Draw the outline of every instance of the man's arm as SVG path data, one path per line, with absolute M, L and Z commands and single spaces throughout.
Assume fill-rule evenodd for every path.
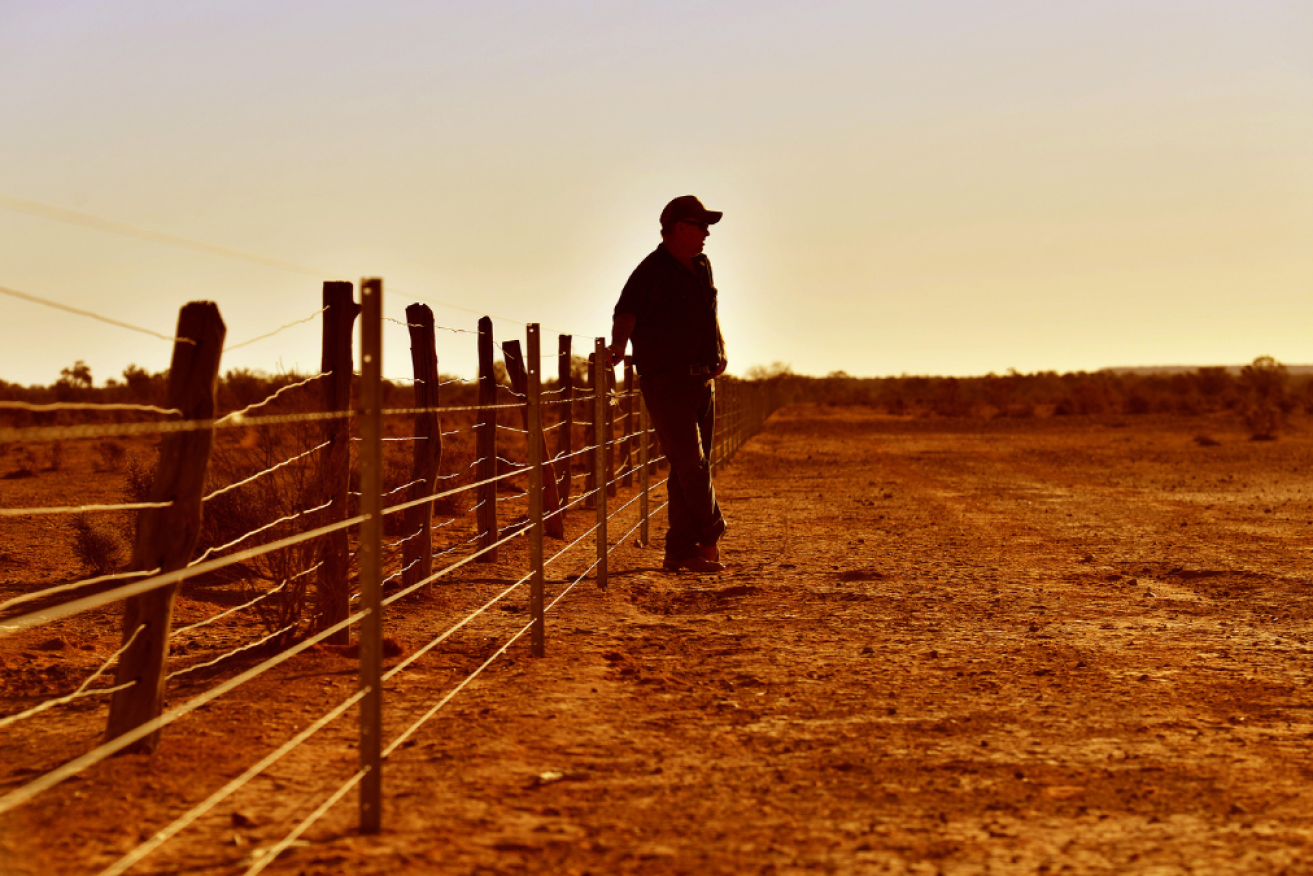
M 713 376 L 718 377 L 724 373 L 727 367 L 727 357 L 725 349 L 725 341 L 717 320 L 718 350 L 719 348 L 719 362 Z
M 611 337 L 611 343 L 608 348 L 611 360 L 608 365 L 613 366 L 619 363 L 624 357 L 624 352 L 636 325 L 637 319 L 636 315 L 627 313 L 616 313 L 613 318 Z

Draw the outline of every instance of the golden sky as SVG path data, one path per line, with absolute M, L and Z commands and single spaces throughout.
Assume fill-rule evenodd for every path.
M 629 272 L 658 241 L 657 214 L 669 198 L 691 192 L 725 215 L 706 245 L 715 268 L 732 372 L 780 360 L 807 374 L 960 374 L 1133 365 L 1242 363 L 1264 353 L 1291 363 L 1313 362 L 1313 10 L 1307 2 L 686 2 L 109 2 L 0 2 L 0 260 L 0 284 L 168 333 L 184 301 L 217 300 L 235 343 L 312 314 L 320 306 L 317 277 L 35 214 L 22 204 L 34 202 L 351 278 L 383 276 L 390 316 L 418 296 L 498 315 L 501 338 L 523 335 L 522 321 L 575 334 L 577 349 L 608 329 L 610 309 Z M 153 370 L 168 364 L 168 343 L 0 296 L 0 379 L 46 383 L 79 358 L 102 380 L 134 361 Z M 318 370 L 318 327 L 309 323 L 225 356 L 225 367 Z M 442 370 L 472 375 L 474 347 L 463 334 L 438 338 Z M 403 376 L 410 365 L 403 328 L 390 325 L 384 372 Z M 476 316 L 460 309 L 434 308 L 438 324 L 470 329 Z

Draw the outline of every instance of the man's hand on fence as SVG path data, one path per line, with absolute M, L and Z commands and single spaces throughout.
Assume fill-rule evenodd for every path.
M 728 363 L 726 359 L 722 359 L 714 372 L 713 377 L 719 377 L 725 372 Z

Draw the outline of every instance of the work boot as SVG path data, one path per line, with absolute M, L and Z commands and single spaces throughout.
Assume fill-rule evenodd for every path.
M 663 564 L 663 569 L 668 572 L 689 571 L 700 573 L 716 573 L 723 572 L 725 568 L 723 564 L 707 559 L 699 553 L 679 560 L 673 560 L 667 559 Z

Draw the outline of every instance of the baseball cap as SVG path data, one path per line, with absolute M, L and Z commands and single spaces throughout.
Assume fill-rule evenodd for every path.
M 671 200 L 661 212 L 660 223 L 663 229 L 667 229 L 680 221 L 694 221 L 710 225 L 720 221 L 723 215 L 723 211 L 711 211 L 706 209 L 697 197 L 690 195 L 684 195 Z

